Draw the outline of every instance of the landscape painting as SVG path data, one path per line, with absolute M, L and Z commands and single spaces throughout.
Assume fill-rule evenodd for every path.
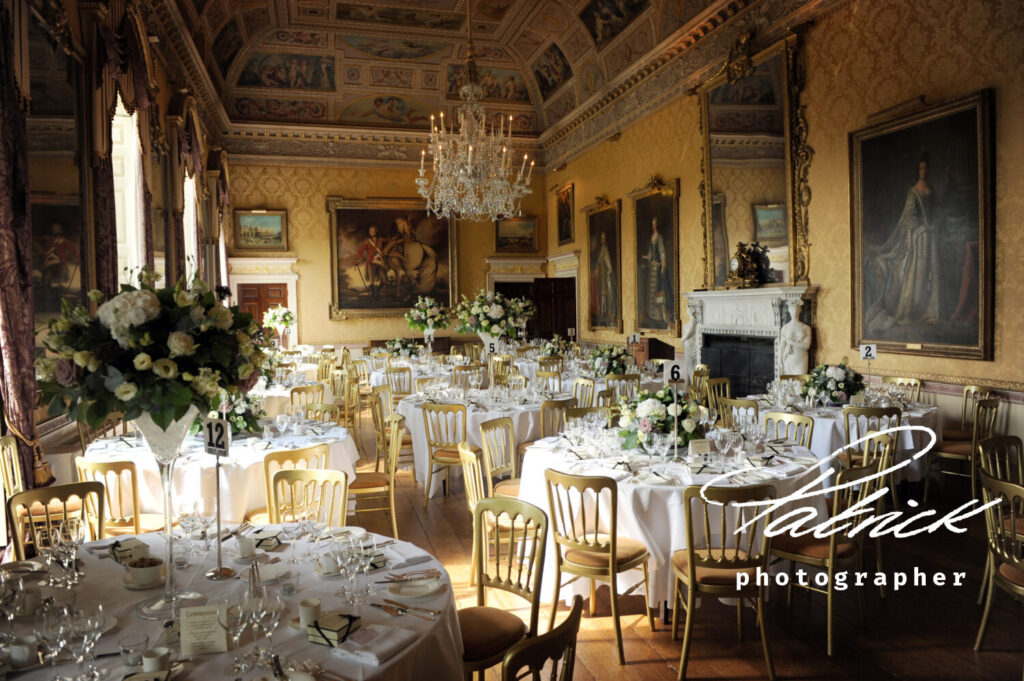
M 287 212 L 282 210 L 234 210 L 234 251 L 288 251 Z
M 60 315 L 62 300 L 74 305 L 82 303 L 82 213 L 78 196 L 32 195 L 31 200 L 32 244 L 32 278 L 36 330 L 45 329 L 49 321 Z
M 538 248 L 538 239 L 537 235 L 538 227 L 537 217 L 525 217 L 511 218 L 495 221 L 495 253 L 535 253 Z
M 542 97 L 545 101 L 558 90 L 561 85 L 572 78 L 573 73 L 570 64 L 557 44 L 552 43 L 534 63 L 532 67 L 540 88 Z
M 412 60 L 421 59 L 441 52 L 450 47 L 449 43 L 368 36 L 357 36 L 343 35 L 338 38 L 352 48 L 367 55 L 384 59 L 397 60 Z
M 603 204 L 588 212 L 589 293 L 589 324 L 591 329 L 611 329 L 622 332 L 621 295 L 621 250 L 619 225 L 621 202 L 616 201 L 610 204 Z
M 251 87 L 285 89 L 299 89 L 330 92 L 335 91 L 335 58 L 326 56 L 287 53 L 271 54 L 253 52 L 238 77 L 238 85 L 242 87 Z
M 678 289 L 678 206 L 679 180 L 677 179 L 667 185 L 656 187 L 635 196 L 636 242 L 636 282 L 637 330 L 678 333 L 678 307 L 675 293 Z
M 753 204 L 755 240 L 762 245 L 771 247 L 782 246 L 788 242 L 788 230 L 786 216 L 786 205 L 782 203 L 775 203 L 771 204 Z
M 641 13 L 648 7 L 649 0 L 592 0 L 579 14 L 580 19 L 587 28 L 598 49 L 601 49 L 621 33 Z
M 328 197 L 331 231 L 333 304 L 329 312 L 332 319 L 343 319 L 355 316 L 400 316 L 422 296 L 430 296 L 446 305 L 453 305 L 456 285 L 452 260 L 454 237 L 447 221 L 427 214 L 424 201 L 416 199 L 376 199 L 356 200 Z
M 421 127 L 427 129 L 432 111 L 424 104 L 415 100 L 395 95 L 384 95 L 380 96 L 363 98 L 347 106 L 338 116 L 338 122 L 356 125 L 374 125 L 392 127 Z
M 461 30 L 464 22 L 464 15 L 455 13 L 431 11 L 393 7 L 384 7 L 366 4 L 352 3 L 341 3 L 337 6 L 336 19 L 340 21 L 355 21 L 454 31 Z
M 480 67 L 478 71 L 478 82 L 483 90 L 482 101 L 518 102 L 529 103 L 529 95 L 524 81 L 520 71 L 511 69 Z M 459 64 L 449 64 L 447 74 L 446 95 L 447 99 L 461 99 L 460 92 L 462 86 L 469 80 L 465 65 Z
M 896 352 L 987 360 L 992 358 L 993 290 L 993 172 L 994 144 L 992 123 L 993 91 L 984 91 L 850 133 L 851 160 L 854 297 L 854 343 L 877 343 L 880 352 Z

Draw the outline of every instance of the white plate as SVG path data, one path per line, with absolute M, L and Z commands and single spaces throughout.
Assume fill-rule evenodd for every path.
M 262 565 L 260 568 L 260 583 L 265 584 L 273 582 L 285 576 L 290 571 L 284 566 L 276 565 Z M 244 581 L 248 582 L 249 572 L 245 571 L 240 574 L 240 578 Z
M 164 580 L 162 579 L 156 584 L 145 586 L 141 586 L 133 584 L 126 573 L 123 575 L 122 580 L 123 585 L 126 589 L 134 591 L 149 590 L 164 586 Z
M 265 550 L 257 548 L 254 551 L 253 555 L 246 557 L 240 556 L 235 550 L 228 550 L 227 553 L 235 563 L 242 564 L 248 564 L 258 559 L 262 556 L 266 554 Z
M 26 560 L 1 565 L 0 569 L 13 575 L 23 575 L 46 572 L 46 568 L 44 564 L 38 561 L 32 560 Z
M 334 537 L 350 537 L 356 540 L 361 540 L 369 534 L 364 528 L 351 526 L 353 527 L 346 527 L 338 528 L 325 532 L 325 536 Z
M 408 598 L 416 598 L 428 596 L 438 592 L 443 588 L 444 584 L 442 580 L 438 578 L 432 578 L 428 579 L 392 584 L 388 586 L 388 591 L 397 596 Z

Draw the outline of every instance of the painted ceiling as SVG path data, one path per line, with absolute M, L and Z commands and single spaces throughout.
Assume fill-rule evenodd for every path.
M 536 134 L 551 126 L 593 96 L 603 93 L 605 86 L 712 3 L 708 0 L 392 0 L 385 2 L 334 0 L 176 0 L 178 9 L 232 123 L 244 123 L 385 128 L 425 131 L 432 112 L 456 110 L 465 73 L 467 29 L 466 1 L 473 2 L 473 39 L 487 111 L 494 116 L 513 114 L 517 133 Z

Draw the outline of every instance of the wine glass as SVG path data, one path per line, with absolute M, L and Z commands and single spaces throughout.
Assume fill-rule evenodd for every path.
M 70 517 L 65 519 L 61 526 L 61 534 L 64 541 L 67 545 L 66 551 L 68 552 L 70 561 L 70 577 L 75 585 L 84 577 L 84 572 L 77 569 L 77 556 L 78 550 L 84 543 L 86 536 L 86 524 L 83 518 L 79 517 Z
M 234 661 L 225 670 L 225 674 L 233 676 L 244 674 L 250 667 L 249 663 L 239 654 L 240 637 L 249 624 L 251 612 L 249 600 L 245 595 L 236 593 L 221 600 L 218 604 L 218 621 L 228 634 L 232 642 L 232 646 L 235 651 Z
M 0 607 L 7 621 L 7 633 L 0 635 L 0 642 L 9 643 L 15 639 L 13 628 L 13 621 L 15 617 L 24 607 L 25 602 L 23 581 L 19 578 L 14 578 L 8 571 L 0 571 Z
M 377 552 L 376 538 L 372 533 L 367 535 L 368 545 L 364 547 L 359 541 L 353 538 L 353 546 L 360 560 L 360 565 L 364 580 L 364 586 L 360 592 L 361 596 L 367 599 L 371 598 L 374 594 L 374 590 L 368 575 L 373 559 Z
M 205 495 L 195 501 L 195 512 L 199 519 L 204 543 L 203 548 L 204 552 L 209 551 L 211 538 L 210 531 L 216 522 L 217 512 L 217 506 L 216 497 Z
M 73 632 L 71 622 L 72 610 L 64 607 L 51 607 L 41 611 L 37 616 L 34 629 L 38 640 L 42 645 L 44 658 L 48 660 L 54 673 L 53 681 L 73 681 L 70 677 L 55 672 L 58 659 L 63 649 L 67 647 Z
M 72 622 L 76 637 L 81 636 L 82 641 L 81 660 L 76 658 L 80 671 L 78 679 L 86 679 L 93 681 L 104 677 L 110 672 L 105 668 L 97 668 L 93 663 L 95 659 L 95 647 L 102 633 L 106 617 L 101 603 L 92 603 L 76 609 Z M 88 666 L 82 671 L 83 662 L 89 662 Z
M 275 424 L 280 435 L 284 435 L 288 424 L 289 419 L 289 415 L 285 413 L 280 413 L 275 416 Z
M 259 651 L 265 661 L 269 662 L 274 657 L 272 636 L 278 626 L 285 609 L 285 605 L 278 593 L 267 593 L 260 599 L 259 610 L 259 615 L 255 622 L 262 631 L 267 640 L 266 648 Z
M 299 562 L 297 556 L 297 539 L 301 537 L 305 530 L 303 522 L 299 519 L 293 516 L 291 521 L 287 521 L 283 522 L 281 528 L 284 535 L 291 545 L 291 556 L 286 561 L 288 564 L 295 565 Z

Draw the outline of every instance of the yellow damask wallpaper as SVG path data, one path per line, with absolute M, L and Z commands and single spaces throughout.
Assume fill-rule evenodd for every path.
M 326 205 L 327 196 L 351 198 L 416 196 L 415 169 L 290 165 L 274 162 L 266 164 L 233 163 L 230 170 L 231 199 L 234 208 L 254 208 L 285 209 L 288 213 L 290 252 L 277 254 L 297 258 L 294 270 L 299 274 L 298 289 L 299 341 L 310 344 L 356 342 L 414 335 L 401 317 L 357 319 L 331 321 L 327 315 L 331 297 L 329 221 Z M 458 292 L 470 296 L 486 284 L 486 266 L 484 259 L 492 255 L 494 243 L 492 223 L 460 223 L 457 228 Z M 543 225 L 544 196 L 541 178 L 535 178 L 533 193 L 523 201 L 523 214 L 539 215 Z M 450 329 L 437 335 L 451 335 Z
M 729 247 L 727 252 L 732 253 L 737 242 L 741 241 L 747 243 L 753 241 L 755 235 L 753 205 L 783 203 L 786 198 L 786 183 L 785 172 L 782 166 L 769 168 L 743 166 L 715 165 L 713 177 L 713 188 L 715 192 L 722 192 L 726 195 L 725 218 Z

